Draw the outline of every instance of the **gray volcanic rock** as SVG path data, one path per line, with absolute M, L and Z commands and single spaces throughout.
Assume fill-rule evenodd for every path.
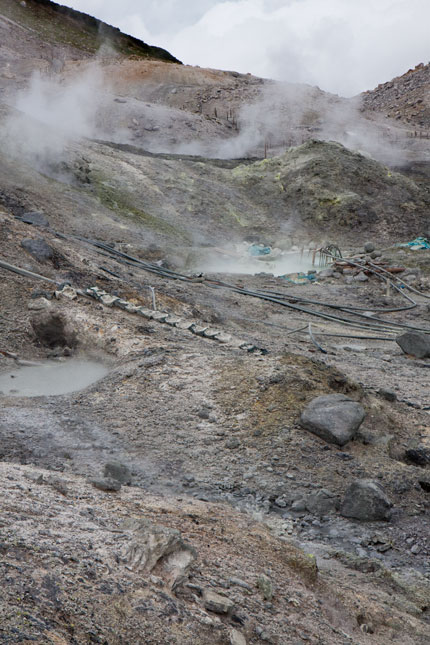
M 420 466 L 425 466 L 430 464 L 430 447 L 424 444 L 417 442 L 415 442 L 406 449 L 405 453 L 405 457 L 407 461 L 411 462 Z
M 303 427 L 328 442 L 343 446 L 354 437 L 365 416 L 365 410 L 361 405 L 342 394 L 320 396 L 315 399 L 306 407 L 301 416 L 300 422 Z
M 317 515 L 322 516 L 334 511 L 338 508 L 338 500 L 332 492 L 322 488 L 308 497 L 306 501 L 306 509 L 311 513 Z
M 95 479 L 91 480 L 92 485 L 96 488 L 103 491 L 110 492 L 118 492 L 121 488 L 121 483 L 117 480 L 110 478 L 104 478 L 100 479 Z
M 35 239 L 30 238 L 22 239 L 21 245 L 24 249 L 30 253 L 35 259 L 41 262 L 45 262 L 52 259 L 54 255 L 53 249 L 47 244 L 43 238 Z
M 365 479 L 361 479 L 353 482 L 346 491 L 340 510 L 341 515 L 363 521 L 389 520 L 391 516 L 391 512 L 392 504 L 385 493 L 381 485 L 376 481 Z
M 411 331 L 412 332 L 407 332 L 397 337 L 396 342 L 406 354 L 412 355 L 418 358 L 423 358 L 430 357 L 430 336 L 422 333 Z
M 107 462 L 104 467 L 104 477 L 113 479 L 123 484 L 130 484 L 132 479 L 131 471 L 128 466 L 120 462 L 113 461 L 111 462 Z
M 227 614 L 233 609 L 234 605 L 233 601 L 226 597 L 216 593 L 211 590 L 205 588 L 203 596 L 204 605 L 207 610 L 215 613 L 222 614 Z
M 32 225 L 38 227 L 48 227 L 49 223 L 48 219 L 40 212 L 36 211 L 30 211 L 32 212 L 27 212 L 22 215 L 20 219 L 24 222 Z

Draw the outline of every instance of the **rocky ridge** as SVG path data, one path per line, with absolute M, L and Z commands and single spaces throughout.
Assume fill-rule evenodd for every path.
M 408 125 L 414 136 L 422 136 L 429 137 L 430 123 L 430 63 L 426 64 L 420 63 L 414 68 L 409 70 L 404 74 L 378 86 L 373 90 L 365 92 L 362 96 L 364 109 L 381 113 L 386 117 L 400 121 Z

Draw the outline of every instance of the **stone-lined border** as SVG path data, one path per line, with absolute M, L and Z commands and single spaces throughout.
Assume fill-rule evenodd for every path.
M 109 294 L 105 291 L 95 286 L 84 290 L 85 295 L 95 299 L 105 306 L 110 307 L 114 306 L 130 313 L 139 315 L 147 319 L 162 323 L 181 330 L 188 331 L 198 336 L 208 339 L 213 340 L 231 347 L 244 350 L 248 352 L 263 355 L 269 352 L 246 341 L 240 340 L 221 330 L 200 324 L 193 320 L 185 320 L 171 314 L 135 305 L 123 299 Z

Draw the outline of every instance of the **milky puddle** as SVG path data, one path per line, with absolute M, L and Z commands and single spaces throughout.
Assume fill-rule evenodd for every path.
M 18 367 L 8 372 L 0 373 L 0 394 L 9 396 L 24 397 L 49 396 L 62 395 L 78 391 L 83 389 L 103 378 L 110 370 L 102 363 L 94 361 L 79 359 L 70 359 L 63 362 L 51 361 L 35 366 Z
M 299 272 L 316 271 L 315 267 L 312 263 L 312 257 L 307 255 L 303 256 L 300 254 L 291 254 L 271 261 L 265 261 L 264 257 L 260 258 L 245 258 L 237 260 L 229 258 L 209 257 L 206 263 L 202 263 L 198 268 L 203 272 L 212 273 L 247 274 L 254 275 L 260 273 L 268 273 L 277 276 L 281 276 Z
M 242 243 L 228 249 L 214 248 L 196 249 L 194 256 L 190 261 L 189 266 L 194 271 L 210 273 L 247 274 L 252 275 L 266 273 L 276 276 L 284 276 L 299 273 L 315 272 L 325 267 L 319 265 L 319 255 L 314 263 L 314 251 L 307 249 L 301 250 L 283 251 L 278 248 L 266 247 L 262 245 Z

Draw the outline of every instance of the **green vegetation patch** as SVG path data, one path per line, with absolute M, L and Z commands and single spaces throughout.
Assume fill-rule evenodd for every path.
M 143 224 L 150 229 L 157 233 L 164 234 L 177 240 L 178 238 L 184 242 L 190 243 L 191 239 L 188 234 L 160 218 L 150 214 L 141 209 L 137 208 L 131 201 L 130 196 L 126 193 L 122 192 L 104 180 L 94 181 L 94 176 L 92 176 L 92 188 L 103 206 L 123 217 L 131 218 L 137 223 Z

